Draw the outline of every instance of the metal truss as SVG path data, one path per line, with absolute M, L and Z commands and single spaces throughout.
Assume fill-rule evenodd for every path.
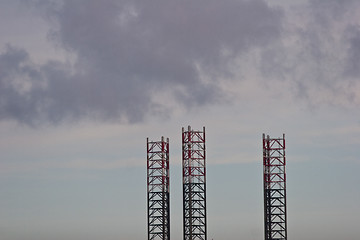
M 269 135 L 265 138 L 265 134 L 263 134 L 263 170 L 264 176 L 263 180 L 264 186 L 264 218 L 265 240 L 287 240 L 287 231 L 286 208 L 286 176 L 285 167 L 286 163 L 285 152 L 285 135 L 281 138 L 270 138 Z
M 206 160 L 205 141 L 205 127 L 203 127 L 203 131 L 193 131 L 189 125 L 187 132 L 182 129 L 182 154 L 183 162 L 182 160 L 183 174 L 183 226 L 184 240 L 207 240 L 207 228 L 206 205 L 206 165 L 205 158 Z
M 150 141 L 147 137 L 147 192 L 148 214 L 148 240 L 170 240 L 170 209 L 169 186 L 169 138 L 165 142 L 163 136 L 160 141 Z

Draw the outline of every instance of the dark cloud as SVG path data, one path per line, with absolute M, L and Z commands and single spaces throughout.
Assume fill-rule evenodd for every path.
M 6 69 L 2 68 L 0 77 L 1 91 L 1 119 L 8 118 L 27 123 L 45 120 L 55 123 L 67 119 L 79 119 L 87 117 L 122 120 L 130 122 L 142 121 L 147 114 L 163 114 L 171 112 L 171 107 L 182 106 L 188 108 L 221 101 L 226 97 L 219 84 L 217 77 L 228 73 L 227 64 L 240 54 L 253 47 L 265 46 L 280 36 L 282 16 L 281 10 L 271 8 L 262 0 L 247 1 L 231 0 L 174 1 L 156 0 L 152 1 L 88 0 L 65 0 L 59 4 L 55 1 L 42 1 L 35 1 L 35 6 L 47 10 L 45 15 L 55 24 L 49 35 L 54 43 L 75 54 L 76 62 L 73 66 L 58 62 L 50 62 L 42 66 L 33 66 L 24 50 L 8 47 L 0 56 L 2 66 L 9 65 Z M 32 86 L 25 91 L 21 91 L 12 83 L 25 80 Z M 178 104 L 169 107 L 165 95 Z M 204 81 L 199 72 L 205 72 L 208 80 Z
M 278 79 L 291 82 L 293 92 L 295 96 L 306 100 L 310 105 L 323 104 L 354 106 L 358 103 L 354 101 L 357 89 L 354 86 L 354 77 L 360 75 L 359 67 L 360 49 L 360 41 L 358 12 L 360 8 L 360 2 L 352 0 L 314 0 L 305 5 L 299 6 L 288 11 L 284 25 L 284 32 L 282 40 L 262 49 L 261 56 L 261 70 L 264 76 L 270 79 Z
M 348 54 L 346 66 L 344 73 L 345 76 L 350 77 L 359 78 L 360 76 L 360 25 L 356 26 L 349 26 L 347 33 L 348 37 L 349 47 L 347 51 Z
M 33 118 L 38 115 L 44 103 L 42 98 L 43 94 L 43 90 L 42 86 L 44 85 L 43 78 L 41 72 L 29 63 L 29 57 L 26 51 L 18 49 L 8 45 L 5 50 L 0 56 L 0 119 L 16 119 L 22 122 L 31 122 Z

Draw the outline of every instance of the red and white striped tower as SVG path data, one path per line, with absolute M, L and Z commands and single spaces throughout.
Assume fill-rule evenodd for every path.
M 205 134 L 205 126 L 202 131 L 193 131 L 189 125 L 187 132 L 182 128 L 182 153 L 183 159 L 182 163 L 183 173 L 183 228 L 184 240 L 207 240 L 207 228 L 206 205 L 206 163 Z
M 169 182 L 169 138 L 166 142 L 162 136 L 161 141 L 150 141 L 147 137 L 147 196 L 148 218 L 148 240 L 170 240 L 170 198 L 169 193 L 170 189 Z
M 265 240 L 287 240 L 286 198 L 286 176 L 285 167 L 286 163 L 285 152 L 285 133 L 282 138 L 270 138 L 268 134 L 267 138 L 263 133 L 263 172 L 264 194 L 264 216 Z

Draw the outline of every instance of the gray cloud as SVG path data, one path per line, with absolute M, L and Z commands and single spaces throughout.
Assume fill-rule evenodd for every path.
M 280 36 L 282 16 L 282 11 L 270 8 L 263 0 L 249 1 L 228 0 L 224 1 L 213 0 L 199 1 L 171 1 L 157 0 L 153 1 L 85 0 L 72 1 L 65 0 L 59 4 L 53 1 L 35 1 L 35 6 L 47 10 L 45 15 L 55 24 L 49 35 L 55 44 L 75 54 L 77 59 L 74 66 L 53 61 L 41 66 L 33 66 L 25 50 L 8 47 L 0 56 L 2 65 L 12 65 L 0 74 L 1 94 L 0 115 L 2 119 L 14 119 L 20 122 L 32 124 L 43 120 L 56 123 L 63 120 L 90 117 L 102 119 L 122 120 L 128 122 L 142 121 L 147 114 L 166 114 L 171 112 L 171 107 L 183 106 L 187 108 L 222 101 L 226 98 L 226 94 L 222 91 L 217 77 L 228 73 L 227 64 L 240 54 L 253 47 L 265 46 Z M 32 87 L 22 92 L 12 83 L 26 79 Z M 177 105 L 170 106 L 166 104 L 167 99 L 161 97 L 165 91 Z M 199 69 L 207 74 L 210 81 L 205 81 L 201 78 Z
M 347 30 L 348 36 L 349 47 L 347 51 L 348 56 L 346 60 L 346 67 L 344 73 L 345 76 L 349 77 L 353 77 L 357 78 L 360 77 L 360 25 L 356 26 L 349 26 Z
M 45 122 L 56 123 L 67 120 L 80 120 L 86 118 L 112 121 L 133 122 L 143 121 L 147 115 L 170 115 L 177 108 L 190 109 L 209 104 L 227 101 L 227 92 L 222 87 L 223 76 L 233 78 L 234 69 L 240 72 L 242 79 L 250 78 L 245 65 L 236 65 L 238 60 L 251 63 L 266 87 L 271 87 L 271 81 L 284 81 L 290 89 L 282 89 L 312 105 L 323 104 L 332 104 L 344 106 L 353 106 L 360 102 L 359 89 L 360 28 L 357 13 L 360 3 L 353 0 L 314 0 L 294 8 L 281 9 L 269 7 L 263 0 L 249 1 L 228 0 L 224 1 L 210 0 L 204 1 L 145 1 L 109 0 L 105 1 L 87 0 L 69 1 L 34 0 L 30 3 L 53 24 L 48 36 L 53 44 L 76 56 L 73 64 L 52 60 L 42 65 L 34 64 L 26 50 L 8 44 L 0 54 L 0 118 L 13 120 L 32 125 Z M 260 54 L 254 58 L 252 50 Z
M 291 82 L 293 87 L 292 90 L 293 94 L 301 99 L 305 99 L 307 103 L 311 105 L 326 104 L 350 107 L 356 106 L 360 98 L 356 97 L 358 91 L 354 77 L 358 77 L 360 73 L 358 66 L 360 54 L 360 47 L 358 10 L 360 9 L 360 2 L 352 0 L 312 0 L 308 4 L 291 9 L 287 13 L 282 42 L 277 42 L 263 49 L 261 56 L 261 68 L 262 74 L 270 79 L 278 79 Z
M 43 100 L 41 97 L 44 93 L 42 88 L 43 82 L 43 78 L 41 72 L 29 63 L 29 57 L 26 51 L 18 49 L 8 45 L 5 50 L 0 56 L 0 119 L 16 119 L 22 122 L 31 122 L 32 120 L 41 110 L 43 104 Z

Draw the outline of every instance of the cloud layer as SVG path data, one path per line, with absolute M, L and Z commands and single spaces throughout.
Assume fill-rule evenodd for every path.
M 360 75 L 358 64 L 360 55 L 359 52 L 359 26 L 360 20 L 359 16 L 360 2 L 351 0 L 342 1 L 336 0 L 314 0 L 305 5 L 295 7 L 287 11 L 286 17 L 284 21 L 284 30 L 281 42 L 278 42 L 266 49 L 262 52 L 260 68 L 263 74 L 270 79 L 278 79 L 282 81 L 290 82 L 292 93 L 298 98 L 304 100 L 309 104 L 315 106 L 320 106 L 324 104 L 352 108 L 360 103 L 360 83 L 358 79 Z
M 48 34 L 53 44 L 74 55 L 72 63 L 51 60 L 41 65 L 33 63 L 26 49 L 8 44 L 0 53 L 0 92 L 0 120 L 8 119 L 31 125 L 44 122 L 57 123 L 67 120 L 77 120 L 87 118 L 128 122 L 139 122 L 149 115 L 170 115 L 177 108 L 188 110 L 199 106 L 227 101 L 229 93 L 222 86 L 224 78 L 252 80 L 245 65 L 236 65 L 240 59 L 253 65 L 259 79 L 268 87 L 272 81 L 284 82 L 291 94 L 313 105 L 326 104 L 353 106 L 360 102 L 359 66 L 360 46 L 359 14 L 360 4 L 356 1 L 328 1 L 314 0 L 305 5 L 292 8 L 271 7 L 263 0 L 247 1 L 243 0 L 171 1 L 157 0 L 153 1 L 86 0 L 34 1 L 32 5 L 41 10 L 51 23 L 51 29 Z
M 76 56 L 75 65 L 71 65 L 53 61 L 41 66 L 34 66 L 25 50 L 9 45 L 0 55 L 2 64 L 11 66 L 2 69 L 0 81 L 2 87 L 0 115 L 2 119 L 8 118 L 31 124 L 40 120 L 58 122 L 67 119 L 76 119 L 88 116 L 103 119 L 113 119 L 131 122 L 141 121 L 147 114 L 167 114 L 171 112 L 170 108 L 179 106 L 187 109 L 201 105 L 222 101 L 226 96 L 219 84 L 218 76 L 228 73 L 227 63 L 251 47 L 262 46 L 278 38 L 281 31 L 281 11 L 271 8 L 263 1 L 237 1 L 233 0 L 221 1 L 181 1 L 120 1 L 116 0 L 100 1 L 64 1 L 58 8 L 46 1 L 38 1 L 36 6 L 45 7 L 49 19 L 56 24 L 49 34 L 54 42 Z M 206 72 L 210 78 L 207 82 L 202 78 L 200 72 Z M 167 103 L 172 102 L 177 103 L 172 106 Z

